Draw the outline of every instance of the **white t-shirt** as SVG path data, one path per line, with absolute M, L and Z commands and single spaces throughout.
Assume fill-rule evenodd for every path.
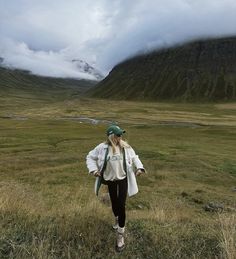
M 119 146 L 116 147 L 116 150 L 114 154 L 110 145 L 109 147 L 107 159 L 107 163 L 106 168 L 103 174 L 104 180 L 108 181 L 121 180 L 125 178 L 126 176 L 126 172 L 124 171 L 123 164 L 123 154 Z

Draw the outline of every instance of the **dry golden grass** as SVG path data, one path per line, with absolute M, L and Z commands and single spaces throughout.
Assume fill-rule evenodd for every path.
M 236 215 L 234 214 L 229 215 L 221 214 L 223 215 L 219 215 L 219 220 L 221 228 L 221 246 L 223 247 L 224 251 L 224 257 L 228 259 L 235 259 L 236 257 Z
M 221 109 L 225 109 L 236 110 L 236 103 L 225 103 L 223 104 L 216 104 L 215 107 Z

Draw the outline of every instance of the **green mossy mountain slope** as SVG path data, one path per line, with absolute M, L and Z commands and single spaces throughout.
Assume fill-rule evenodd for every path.
M 15 69 L 11 69 L 0 67 L 0 96 L 9 95 L 30 95 L 36 98 L 42 97 L 47 98 L 56 98 L 63 99 L 69 97 L 75 96 L 79 96 L 97 83 L 98 82 L 93 81 L 83 80 L 70 79 L 58 78 L 44 77 L 31 74 L 27 71 L 19 70 Z
M 119 99 L 146 100 L 169 100 L 192 101 L 219 101 L 236 100 L 236 37 L 205 40 L 198 41 L 156 51 L 148 54 L 135 57 L 125 61 L 114 67 L 107 77 L 103 80 L 95 87 L 88 92 L 92 97 Z

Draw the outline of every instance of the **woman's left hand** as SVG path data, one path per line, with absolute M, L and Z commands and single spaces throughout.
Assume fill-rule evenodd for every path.
M 136 176 L 138 176 L 144 173 L 144 170 L 142 169 L 137 169 L 137 171 L 135 173 Z

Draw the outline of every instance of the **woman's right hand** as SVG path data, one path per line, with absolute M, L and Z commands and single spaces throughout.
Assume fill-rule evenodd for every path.
M 98 171 L 94 171 L 93 174 L 95 177 L 101 176 L 101 173 Z

